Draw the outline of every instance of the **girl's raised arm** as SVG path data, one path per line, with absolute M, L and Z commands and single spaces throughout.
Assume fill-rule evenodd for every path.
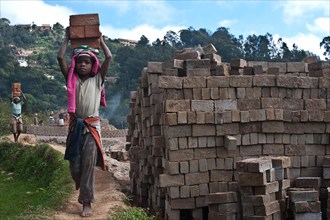
M 100 69 L 100 73 L 102 77 L 103 81 L 104 81 L 110 65 L 112 59 L 112 55 L 110 50 L 105 43 L 101 33 L 100 40 L 100 45 L 104 53 L 105 57 L 105 59 Z
M 65 55 L 65 54 L 69 40 L 69 28 L 66 28 L 66 33 L 65 38 L 58 52 L 57 59 L 62 73 L 66 80 L 67 80 L 68 73 L 69 69 L 68 65 L 64 57 Z

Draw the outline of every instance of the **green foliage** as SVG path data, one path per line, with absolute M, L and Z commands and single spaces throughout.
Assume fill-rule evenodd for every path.
M 244 48 L 245 56 L 248 60 L 254 60 L 261 61 L 270 60 L 272 56 L 272 53 L 274 53 L 269 46 L 271 42 L 272 38 L 271 35 L 268 34 L 264 36 L 249 35 L 247 39 L 244 44 Z
M 130 207 L 132 208 L 124 209 L 120 209 L 114 217 L 110 218 L 110 220 L 153 220 L 156 218 L 153 216 L 149 216 L 145 210 L 141 208 L 137 207 Z
M 123 199 L 123 203 L 128 206 L 131 205 L 132 201 L 133 201 L 132 197 L 128 196 L 127 196 Z
M 328 57 L 325 58 L 328 60 L 330 60 L 330 36 L 326 36 L 328 37 L 324 37 L 322 41 L 320 43 L 320 47 L 322 47 L 325 49 L 325 53 L 324 51 L 323 55 Z
M 210 39 L 210 32 L 205 29 L 202 29 L 196 30 L 192 27 L 189 28 L 184 30 L 181 30 L 180 33 L 180 38 L 182 42 L 183 47 L 192 47 L 200 45 L 203 46 L 208 44 Z
M 0 177 L 0 194 L 2 195 L 0 198 L 1 207 L 0 214 L 0 219 L 40 219 L 45 218 L 45 212 L 53 211 L 59 208 L 69 197 L 73 189 L 67 161 L 64 161 L 62 154 L 56 151 L 49 146 L 44 144 L 43 145 L 29 146 L 16 143 L 0 142 L 0 170 L 2 170 Z
M 244 57 L 241 47 L 242 49 L 242 41 L 241 36 L 238 40 L 234 35 L 230 34 L 229 29 L 224 27 L 219 27 L 216 32 L 213 33 L 210 39 L 210 43 L 213 43 L 216 48 L 218 52 L 221 56 L 223 61 L 228 62 L 233 58 L 242 58 Z
M 65 167 L 69 165 L 63 159 L 63 155 L 52 148 L 48 145 L 44 144 L 33 146 L 27 146 L 20 144 L 15 144 L 4 142 L 0 142 L 0 166 L 5 168 L 9 171 L 18 174 L 22 178 L 28 181 L 31 180 L 35 181 L 41 186 L 50 186 L 55 181 L 61 181 L 65 183 L 65 176 L 69 176 L 69 174 Z M 60 176 L 58 172 L 59 171 L 63 172 Z
M 6 135 L 10 134 L 11 130 L 10 129 L 10 122 L 12 113 L 11 112 L 10 101 L 6 102 L 0 98 L 0 113 L 1 111 L 0 118 L 0 136 Z

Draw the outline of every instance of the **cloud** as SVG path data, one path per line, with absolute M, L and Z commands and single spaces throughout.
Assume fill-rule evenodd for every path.
M 320 47 L 320 43 L 322 40 L 317 36 L 313 34 L 304 34 L 300 33 L 292 37 L 285 37 L 281 36 L 282 40 L 286 43 L 290 50 L 291 49 L 292 49 L 293 44 L 296 44 L 298 47 L 298 49 L 303 49 L 301 50 L 309 51 L 319 56 L 323 61 L 325 58 L 326 57 L 322 55 L 324 51 Z M 278 34 L 274 34 L 276 35 L 273 35 L 274 42 L 278 42 L 277 41 L 280 37 L 280 35 Z
M 221 8 L 230 9 L 231 9 L 235 8 L 237 4 L 238 3 L 239 4 L 241 4 L 241 2 L 238 2 L 236 3 L 235 1 L 225 1 L 221 0 L 219 1 L 215 1 L 215 4 L 219 5 Z
M 47 4 L 42 1 L 38 0 L 32 1 L 17 1 L 0 1 L 1 17 L 6 18 L 10 20 L 11 24 L 30 24 L 33 22 L 37 25 L 48 24 L 52 25 L 58 22 L 64 26 L 69 26 L 69 15 L 75 14 L 73 11 L 66 7 L 61 6 L 57 5 L 53 6 Z
M 330 10 L 329 1 L 311 0 L 309 1 L 288 1 L 280 2 L 278 6 L 279 7 L 283 9 L 283 13 L 284 21 L 287 24 L 293 24 L 299 21 L 307 19 L 311 17 L 312 16 L 325 16 L 329 17 L 329 8 Z
M 322 17 L 324 18 L 319 18 L 315 19 L 313 24 L 307 24 L 306 26 L 308 30 L 312 32 L 324 34 L 324 35 L 329 36 L 330 34 L 330 18 Z
M 236 21 L 238 20 L 233 20 L 225 19 L 220 21 L 217 23 L 221 26 L 219 27 L 230 27 L 238 22 Z
M 140 18 L 141 18 L 143 23 L 156 24 L 164 24 L 168 22 L 173 18 L 175 18 L 176 9 L 172 7 L 171 7 L 164 1 L 136 1 L 135 5 L 136 11 L 135 9 L 135 13 L 138 13 Z
M 319 55 L 321 59 L 326 58 L 322 55 L 324 51 L 319 45 L 322 40 L 322 36 L 329 36 L 330 30 L 330 20 L 329 15 L 330 9 L 330 5 L 328 1 L 318 0 L 292 1 L 287 1 L 279 1 L 277 7 L 282 9 L 283 13 L 284 23 L 292 26 L 303 25 L 307 29 L 306 33 L 299 32 L 294 35 L 289 37 L 281 36 L 283 41 L 287 43 L 290 49 L 292 49 L 292 46 L 295 42 L 299 49 L 307 50 L 315 54 Z M 273 35 L 275 41 L 276 35 Z
M 103 4 L 103 5 L 112 7 L 118 10 L 115 11 L 119 13 L 119 14 L 123 14 L 129 11 L 132 7 L 131 8 L 132 4 L 132 1 L 99 1 L 98 4 Z M 95 3 L 95 1 L 90 1 L 91 3 Z
M 187 27 L 179 26 L 166 26 L 161 28 L 157 28 L 151 25 L 145 24 L 134 27 L 133 29 L 118 29 L 111 26 L 101 26 L 101 32 L 112 39 L 120 38 L 134 40 L 140 40 L 141 36 L 143 35 L 147 37 L 149 41 L 150 42 L 154 42 L 158 37 L 161 41 L 165 35 L 167 31 L 173 31 L 177 33 L 181 30 L 186 28 Z

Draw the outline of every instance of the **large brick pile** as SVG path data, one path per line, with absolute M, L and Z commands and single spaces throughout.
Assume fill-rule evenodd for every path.
M 299 62 L 261 62 L 233 59 L 228 63 L 223 63 L 212 45 L 201 48 L 178 51 L 172 60 L 164 62 L 151 62 L 141 71 L 140 84 L 136 91 L 131 92 L 131 113 L 127 119 L 129 126 L 127 139 L 131 163 L 131 190 L 141 204 L 161 212 L 162 217 L 169 220 L 186 219 L 218 219 L 214 216 L 221 215 L 222 219 L 285 219 L 288 200 L 288 190 L 298 177 L 321 177 L 324 170 L 323 161 L 326 155 L 330 155 L 328 148 L 329 144 L 330 116 L 330 67 L 329 62 L 322 61 L 310 64 Z M 242 193 L 246 187 L 254 189 L 254 185 L 248 186 L 246 181 L 242 186 L 237 164 L 250 158 L 258 158 L 266 156 L 276 157 L 285 156 L 290 160 L 290 166 L 280 167 L 269 167 L 259 173 L 248 173 L 252 178 L 261 175 L 263 187 L 269 184 L 278 185 L 271 193 L 250 193 L 257 203 L 265 199 L 269 202 L 262 204 L 263 211 L 247 212 L 241 200 Z M 329 181 L 322 181 L 321 188 L 326 189 Z M 229 213 L 221 213 L 221 207 Z

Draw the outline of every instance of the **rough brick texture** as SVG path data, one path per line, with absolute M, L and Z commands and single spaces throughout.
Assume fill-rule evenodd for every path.
M 330 186 L 330 167 L 329 134 L 330 130 L 329 95 L 330 80 L 327 76 L 330 66 L 327 61 L 317 63 L 248 61 L 241 59 L 233 59 L 228 63 L 222 63 L 221 58 L 209 45 L 204 52 L 202 47 L 184 49 L 176 52 L 173 60 L 155 64 L 150 62 L 147 68 L 153 67 L 156 76 L 148 76 L 142 71 L 141 83 L 136 92 L 137 97 L 131 100 L 131 112 L 128 131 L 128 147 L 137 147 L 150 152 L 149 159 L 141 158 L 133 150 L 131 156 L 134 167 L 141 167 L 130 171 L 131 180 L 135 194 L 140 202 L 147 201 L 151 207 L 164 210 L 165 219 L 178 219 L 183 216 L 203 220 L 202 209 L 208 208 L 208 219 L 284 219 L 292 214 L 302 219 L 315 219 L 321 215 L 315 212 L 320 209 L 318 198 L 320 189 Z M 154 146 L 151 140 L 155 136 L 164 137 L 164 144 L 158 154 L 152 154 Z M 153 174 L 149 170 L 154 170 L 156 165 L 153 161 L 162 161 L 160 173 Z M 309 187 L 296 190 L 291 188 L 296 182 L 296 187 Z M 328 208 L 323 204 L 321 212 L 326 213 Z M 304 202 L 289 207 L 289 203 L 300 202 Z M 139 193 L 143 190 L 148 190 L 147 194 Z M 302 213 L 308 209 L 315 211 Z M 294 214 L 292 210 L 301 210 Z M 236 199 L 233 195 L 242 197 Z

